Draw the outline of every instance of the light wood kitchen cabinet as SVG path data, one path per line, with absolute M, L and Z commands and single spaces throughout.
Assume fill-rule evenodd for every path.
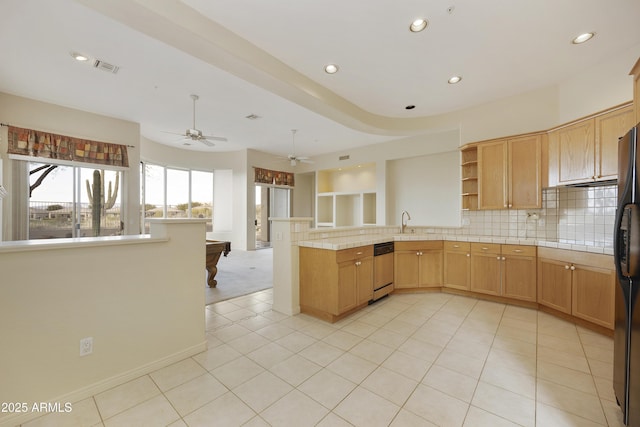
M 624 135 L 633 125 L 633 110 L 630 104 L 549 132 L 549 185 L 554 186 L 615 179 L 617 175 L 618 138 Z
M 516 138 L 504 139 L 478 144 L 478 209 L 484 209 L 537 208 L 541 207 L 541 134 L 537 134 Z
M 367 304 L 373 298 L 373 246 L 365 246 L 336 251 L 324 249 L 301 247 L 299 252 L 300 274 L 300 302 L 301 312 L 310 314 L 332 322 L 338 320 L 341 316 Z
M 536 246 L 507 245 L 478 243 L 471 243 L 471 279 L 470 290 L 475 292 L 532 302 L 536 302 Z
M 633 82 L 634 105 L 635 115 L 634 124 L 640 123 L 640 60 L 639 58 L 630 72 L 633 77 Z
M 538 263 L 538 303 L 585 320 L 612 330 L 614 325 L 615 272 L 612 256 L 545 248 L 540 248 Z
M 473 145 L 461 149 L 461 162 L 462 190 L 462 210 L 478 210 L 478 168 L 477 147 Z
M 407 241 L 405 242 L 395 242 L 394 257 L 395 266 L 394 271 L 394 289 L 400 289 L 442 287 L 443 275 L 443 241 Z
M 470 282 L 470 243 L 466 242 L 460 242 L 444 241 L 444 277 L 443 286 L 456 289 L 465 290 L 469 290 Z
M 502 275 L 500 257 L 501 259 L 501 250 L 499 244 L 478 243 L 471 243 L 471 272 L 470 291 L 493 295 L 501 295 L 501 290 Z
M 627 105 L 629 106 L 595 117 L 595 135 L 596 163 L 595 180 L 603 180 L 616 179 L 618 172 L 618 141 L 620 137 L 624 136 L 635 123 L 633 115 L 633 105 Z

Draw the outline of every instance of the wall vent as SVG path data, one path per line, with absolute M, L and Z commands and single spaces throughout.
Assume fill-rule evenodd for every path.
M 119 67 L 101 60 L 97 59 L 96 59 L 94 63 L 94 67 L 103 71 L 109 72 L 115 74 L 119 71 Z
M 339 160 L 348 160 L 350 159 L 350 155 L 342 155 L 344 156 L 339 156 Z

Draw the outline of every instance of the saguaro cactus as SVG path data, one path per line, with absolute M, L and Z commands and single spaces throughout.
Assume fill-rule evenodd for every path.
M 100 226 L 101 218 L 106 212 L 106 210 L 114 206 L 117 197 L 119 186 L 119 173 L 116 173 L 115 185 L 112 192 L 112 183 L 109 181 L 108 189 L 108 193 L 105 192 L 105 187 L 104 170 L 94 170 L 93 175 L 93 185 L 90 184 L 88 179 L 86 180 L 87 194 L 92 210 L 92 227 L 94 236 L 100 236 Z
M 92 210 L 92 224 L 93 236 L 96 237 L 100 235 L 100 228 L 102 208 L 102 194 L 101 196 L 102 188 L 102 182 L 101 175 L 99 170 L 94 170 L 93 175 L 93 179 L 92 192 L 88 191 L 91 202 Z M 89 186 L 88 179 L 87 181 L 87 186 Z

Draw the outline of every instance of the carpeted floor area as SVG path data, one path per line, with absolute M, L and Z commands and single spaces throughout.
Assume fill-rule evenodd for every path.
M 205 297 L 205 304 L 207 305 L 255 292 L 273 287 L 273 248 L 252 251 L 232 250 L 227 257 L 221 256 L 217 264 L 218 272 L 215 278 L 218 283 L 216 288 L 209 288 L 206 284 L 206 270 L 204 275 Z

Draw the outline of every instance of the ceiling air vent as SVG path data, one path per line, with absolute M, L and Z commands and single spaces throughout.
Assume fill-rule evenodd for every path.
M 119 71 L 119 67 L 101 60 L 97 59 L 96 59 L 94 63 L 94 67 L 103 71 L 109 72 L 115 74 Z
M 339 156 L 339 160 L 346 160 L 350 159 L 350 155 L 342 155 L 344 156 Z

